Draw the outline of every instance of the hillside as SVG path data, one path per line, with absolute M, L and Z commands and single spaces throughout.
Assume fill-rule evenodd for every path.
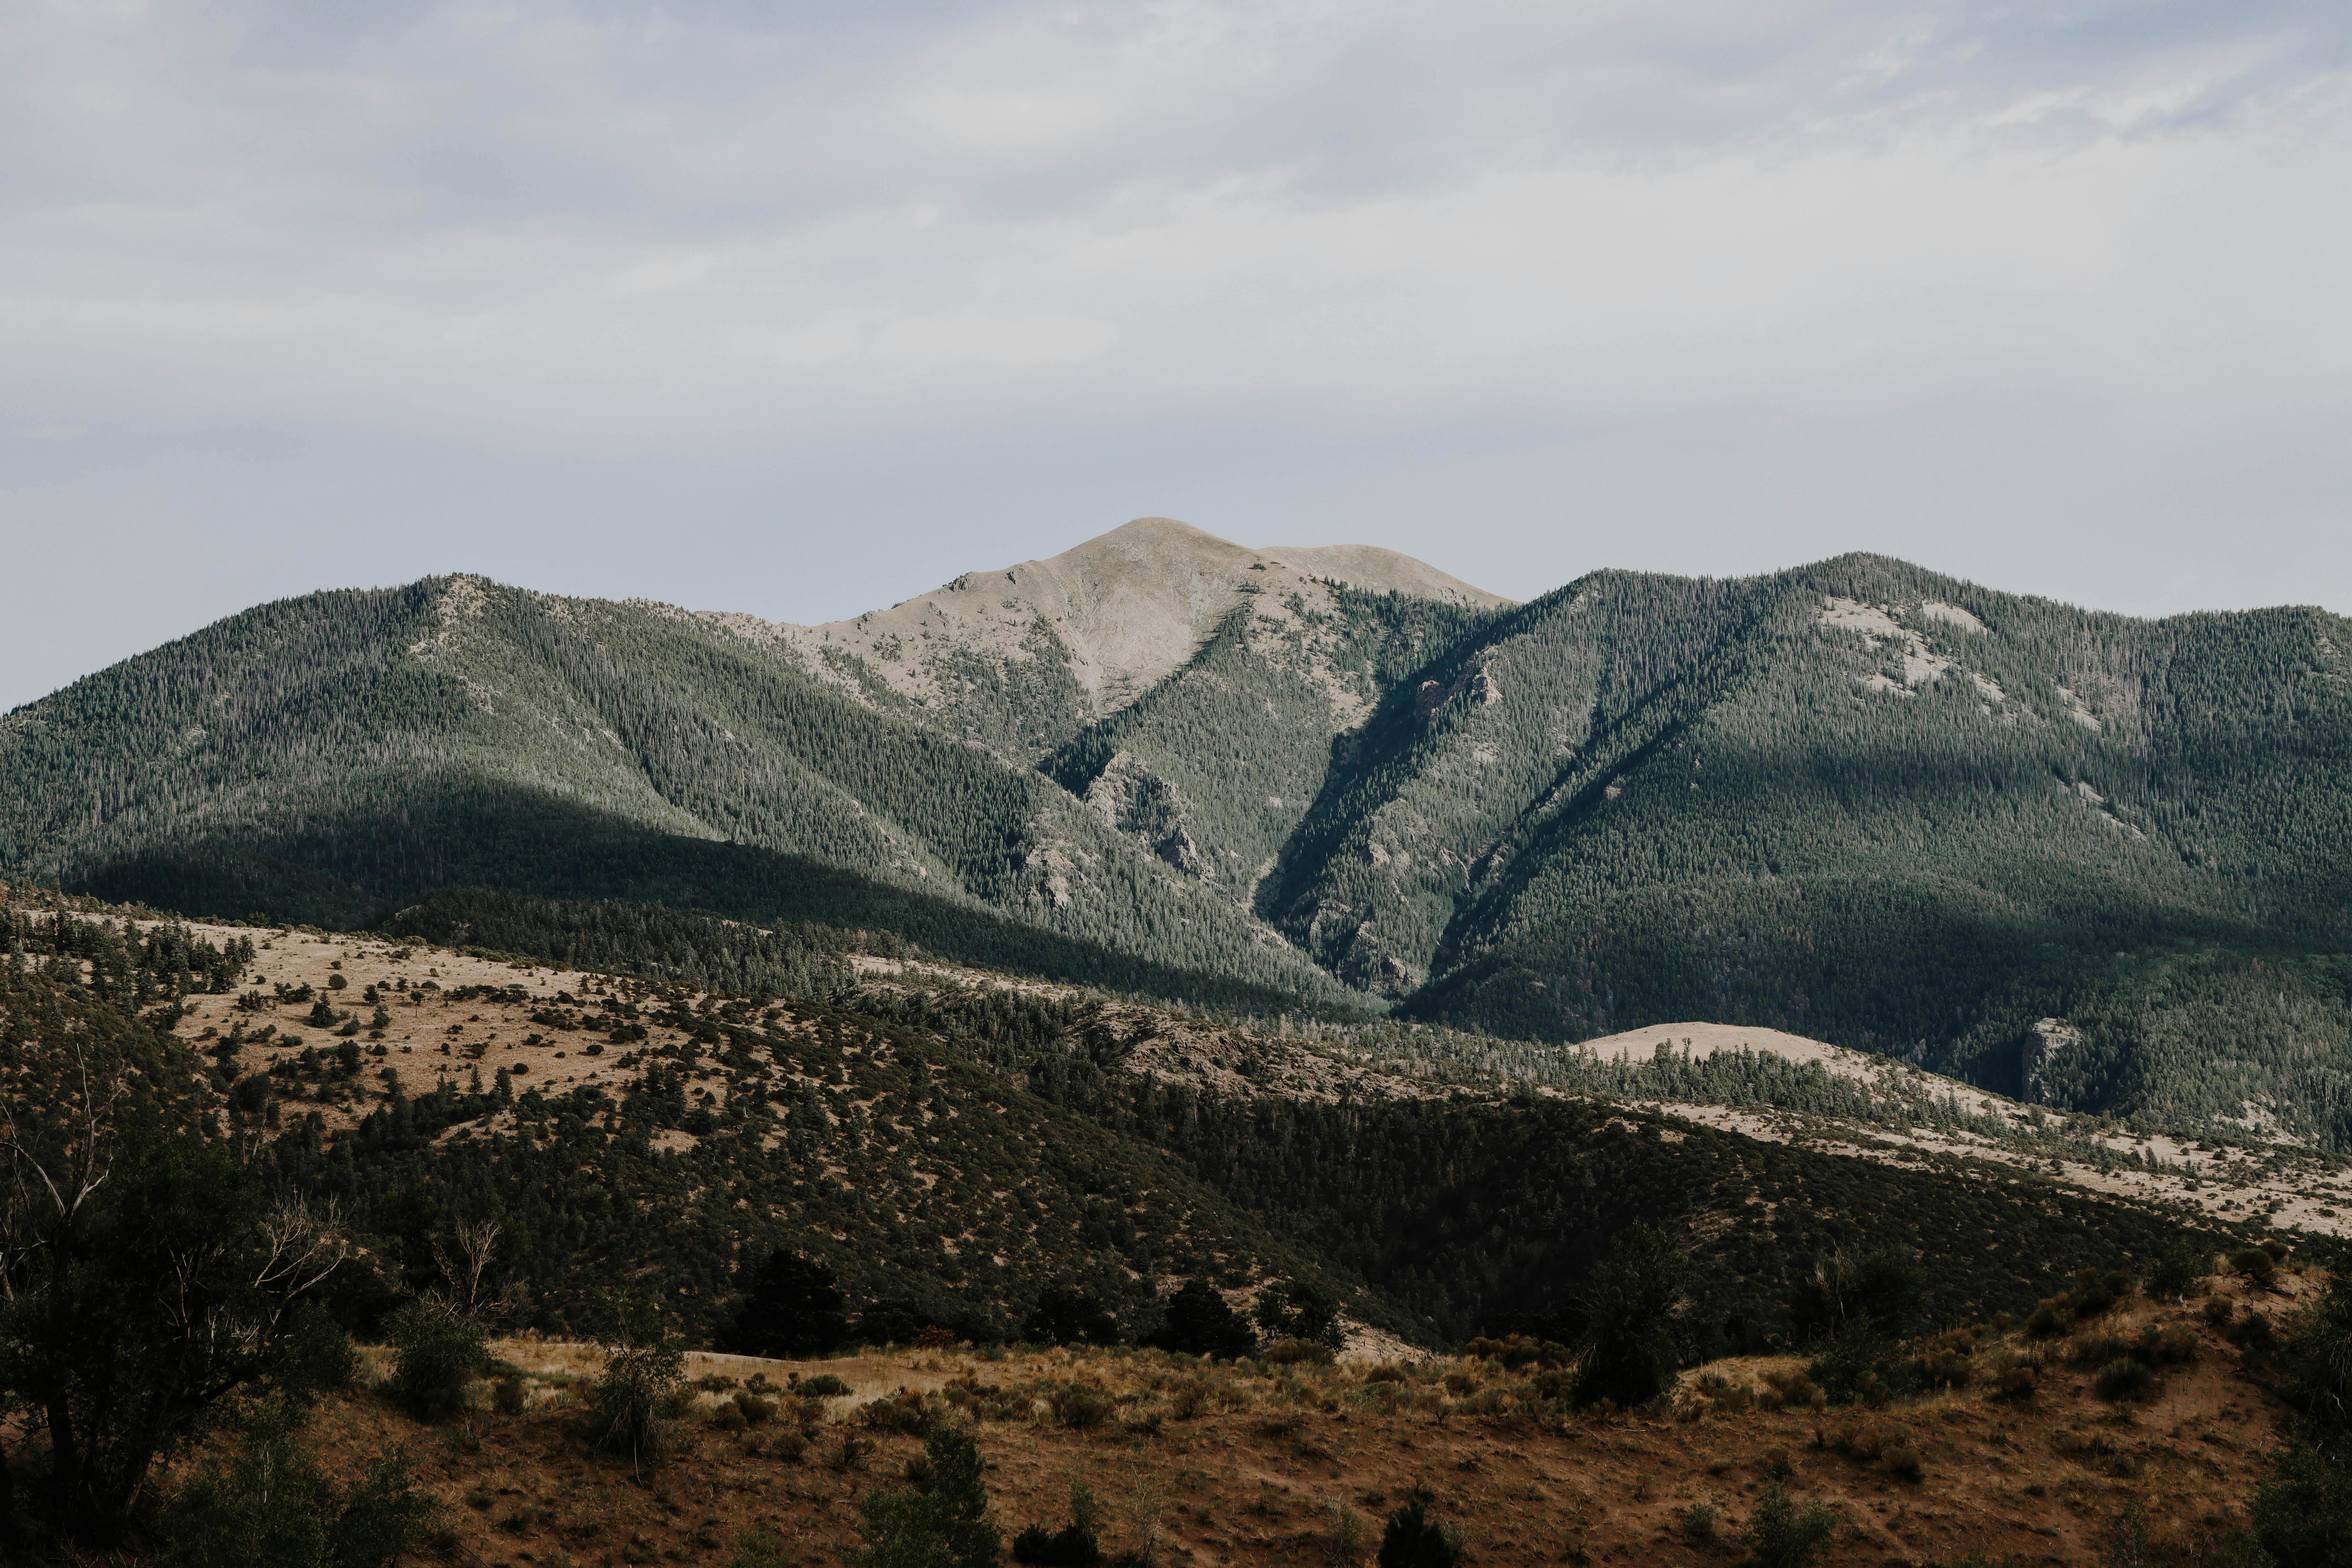
M 336 1321 L 372 1342 L 447 1268 L 453 1238 L 484 1236 L 498 1361 L 436 1434 L 400 1412 L 386 1347 L 308 1416 L 300 1450 L 354 1480 L 402 1445 L 442 1553 L 541 1563 L 600 1546 L 632 1562 L 732 1555 L 747 1529 L 845 1548 L 863 1495 L 910 1473 L 925 1432 L 971 1423 L 1003 1524 L 1060 1526 L 1074 1476 L 1095 1480 L 1111 1543 L 1204 1563 L 1365 1556 L 1381 1518 L 1418 1492 L 1487 1561 L 1705 1561 L 1758 1516 L 1771 1482 L 1831 1510 L 1830 1563 L 2020 1550 L 2082 1555 L 2145 1527 L 2155 1550 L 2200 1552 L 2244 1521 L 2285 1416 L 2256 1310 L 2285 1328 L 2326 1278 L 2244 1251 L 2243 1222 L 2106 1192 L 2047 1162 L 2099 1132 L 1808 1042 L 1716 1040 L 1705 1057 L 1602 1047 L 1532 1081 L 1528 1047 L 1435 1034 L 1412 1053 L 1391 1047 L 1411 1026 L 1244 1026 L 892 951 L 823 927 L 751 929 L 706 916 L 469 893 L 415 910 L 403 921 L 514 944 L 447 948 L 411 933 L 188 925 L 144 912 L 11 896 L 0 910 L 0 1075 L 18 1115 L 74 1095 L 56 1052 L 131 1067 L 123 1079 L 217 1130 L 270 1190 L 341 1217 L 358 1247 L 324 1294 Z M 865 1338 L 929 1344 L 797 1363 L 700 1351 L 667 1456 L 642 1470 L 591 1451 L 590 1397 L 616 1294 L 652 1300 L 686 1345 L 706 1347 L 735 1320 L 758 1261 L 781 1247 L 829 1262 Z M 1570 1372 L 1611 1244 L 1635 1220 L 1655 1226 L 1685 1271 L 1665 1332 L 1681 1373 L 1665 1402 L 1630 1414 L 1570 1397 Z M 1341 1364 L 1287 1351 L 1223 1365 L 1139 1347 L 1188 1279 L 1241 1304 L 1284 1279 L 1326 1286 L 1344 1309 Z M 1791 1342 L 1814 1285 L 1886 1248 L 1911 1261 L 1915 1340 L 1858 1342 L 1903 1388 L 1873 1395 L 1822 1342 Z M 1108 1348 L 1027 1346 L 1055 1289 L 1103 1307 Z M 1978 1145 L 1930 1154 L 1885 1135 L 1942 1102 Z M 40 1435 L 0 1423 L 0 1458 L 37 1476 Z M 1760 1119 L 1748 1131 L 1707 1114 L 1737 1102 Z M 1612 1094 L 1576 1074 L 1634 1073 Z M 2209 1280 L 2199 1257 L 2236 1256 Z
M 903 605 L 825 627 L 551 597 L 463 578 L 265 605 L 0 719 L 0 873 L 185 910 L 373 927 L 440 889 L 488 886 L 888 931 L 948 959 L 1262 1015 L 1398 1016 L 1503 1038 L 1564 1044 L 1684 1021 L 1775 1029 L 2183 1140 L 2251 1135 L 2336 1151 L 2352 1140 L 2352 626 L 2318 610 L 2285 609 L 2142 621 L 2005 595 L 1871 555 L 1731 581 L 1599 573 L 1515 606 L 1384 552 L 1247 550 L 1167 520 L 1143 520 L 1049 561 L 966 575 Z
M 1774 1129 L 1714 1125 L 1691 1109 L 1722 1094 L 1646 1107 L 1641 1094 L 1528 1086 L 1512 1075 L 1386 1058 L 1356 1043 L 1231 1028 L 1083 993 L 912 970 L 845 986 L 840 959 L 802 950 L 803 993 L 726 996 L 639 974 L 455 952 L 404 938 L 143 924 L 135 948 L 114 924 L 17 906 L 5 935 L 45 984 L 79 965 L 95 997 L 170 994 L 184 962 L 200 974 L 236 973 L 155 1016 L 207 1059 L 234 1122 L 268 1136 L 276 1176 L 397 1237 L 421 1212 L 518 1226 L 530 1245 L 513 1262 L 520 1325 L 573 1332 L 604 1283 L 650 1279 L 698 1334 L 721 1321 L 741 1269 L 778 1244 L 824 1256 L 858 1300 L 895 1300 L 970 1333 L 1007 1333 L 1049 1284 L 1082 1283 L 1133 1333 L 1149 1330 L 1169 1281 L 1202 1273 L 1238 1291 L 1282 1276 L 1324 1280 L 1364 1328 L 1433 1345 L 1569 1309 L 1609 1236 L 1636 1216 L 1688 1240 L 1696 1271 L 1685 1334 L 1694 1352 L 1769 1330 L 1780 1296 L 1821 1257 L 1897 1244 L 1918 1254 L 1937 1321 L 2027 1310 L 2071 1270 L 2145 1263 L 2186 1220 L 2223 1236 L 2253 1216 L 2200 1216 L 2162 1192 L 2113 1195 L 2038 1169 L 2062 1144 L 2018 1137 L 2009 1161 L 1874 1147 L 1886 1130 L 1864 1100 L 1824 1105 L 1802 1074 L 1747 1102 L 1807 1111 L 1842 1134 L 1833 1148 Z M 527 903 L 506 912 L 505 937 L 555 950 L 580 941 L 575 910 Z M 708 921 L 693 945 L 716 949 L 725 931 Z
M 561 600 L 458 577 L 386 592 L 323 595 L 257 609 L 0 720 L 0 859 L 14 876 L 59 877 L 106 893 L 215 913 L 262 910 L 345 927 L 370 924 L 436 886 L 486 884 L 716 908 L 759 918 L 873 922 L 975 959 L 1173 994 L 1334 999 L 1339 989 L 1229 901 L 1199 888 L 1039 773 L 928 725 L 887 688 L 868 700 L 811 675 L 789 653 L 666 607 Z
M 559 1553 L 625 1548 L 643 1560 L 727 1561 L 757 1531 L 820 1554 L 856 1547 L 856 1500 L 916 1467 L 929 1426 L 974 1415 L 990 1508 L 1003 1534 L 1067 1523 L 1073 1482 L 1091 1482 L 1107 1551 L 1150 1547 L 1172 1564 L 1368 1561 L 1384 1517 L 1418 1491 L 1484 1563 L 1719 1563 L 1734 1557 L 1769 1483 L 1828 1510 L 1832 1527 L 1814 1563 L 2111 1562 L 2118 1531 L 2150 1562 L 2201 1562 L 2245 1518 L 2282 1421 L 2281 1405 L 2198 1308 L 2154 1300 L 2137 1302 L 2096 1331 L 2129 1339 L 2143 1322 L 2188 1328 L 2198 1350 L 2137 1412 L 2097 1399 L 2058 1345 L 1990 1333 L 1971 1347 L 1971 1384 L 1875 1412 L 1782 1406 L 1771 1384 L 1801 1370 L 1786 1358 L 1730 1358 L 1685 1373 L 1671 1409 L 1643 1416 L 1574 1415 L 1546 1400 L 1546 1371 L 1462 1357 L 1404 1363 L 1206 1368 L 1152 1352 L 978 1352 L 966 1346 L 797 1363 L 697 1354 L 683 1454 L 638 1486 L 624 1463 L 585 1456 L 572 1424 L 604 1361 L 593 1347 L 519 1338 L 495 1347 L 524 1394 L 520 1414 L 499 1415 L 484 1392 L 464 1426 L 477 1452 L 404 1419 L 364 1386 L 327 1405 L 311 1439 L 349 1472 L 394 1442 L 415 1445 L 449 1544 L 482 1563 L 543 1562 Z M 742 1384 L 784 1391 L 820 1374 L 840 1378 L 848 1394 L 802 1403 L 749 1430 L 732 1416 Z M 2031 1398 L 2001 1398 L 1987 1384 L 1995 1363 L 2040 1359 L 2050 1373 Z M 2216 1281 L 2208 1300 L 2276 1312 L 2282 1296 L 2239 1278 Z

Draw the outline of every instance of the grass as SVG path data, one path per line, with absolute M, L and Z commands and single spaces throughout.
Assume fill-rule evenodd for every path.
M 420 1432 L 370 1387 L 385 1361 L 370 1350 L 360 1386 L 322 1405 L 310 1433 L 324 1463 L 349 1466 L 404 1441 L 468 1552 L 484 1563 L 582 1568 L 600 1561 L 759 1563 L 770 1531 L 803 1563 L 830 1560 L 863 1492 L 898 1480 L 924 1439 L 887 1408 L 923 1410 L 927 1420 L 975 1421 L 995 1518 L 1006 1533 L 1067 1516 L 1072 1479 L 1085 1477 L 1102 1498 L 1104 1560 L 1155 1544 L 1158 1568 L 1247 1568 L 1369 1563 L 1383 1518 L 1418 1494 L 1487 1568 L 1584 1562 L 1720 1563 L 1777 1485 L 1800 1520 L 1816 1507 L 1835 1521 L 1813 1563 L 2098 1561 L 2124 1497 L 2138 1498 L 2151 1531 L 2198 1533 L 2241 1512 L 2271 1441 L 2275 1412 L 2202 1308 L 2138 1300 L 2079 1332 L 2137 1346 L 2147 1324 L 2198 1336 L 2196 1358 L 2153 1366 L 2144 1398 L 2114 1405 L 2093 1386 L 2102 1365 L 2076 1362 L 2077 1342 L 1987 1332 L 1975 1359 L 2039 1356 L 2045 1372 L 2031 1394 L 2005 1398 L 1992 1376 L 1882 1408 L 1819 1407 L 1790 1382 L 1792 1358 L 1739 1358 L 1693 1370 L 1660 1406 L 1614 1415 L 1575 1414 L 1543 1395 L 1543 1371 L 1441 1357 L 1381 1364 L 1208 1365 L 1151 1351 L 921 1351 L 790 1363 L 697 1354 L 689 1357 L 684 1452 L 635 1483 L 627 1466 L 593 1454 L 577 1429 L 581 1395 L 602 1368 L 594 1348 L 525 1336 L 494 1342 L 491 1354 L 524 1394 L 519 1415 L 496 1408 L 497 1378 L 478 1383 L 456 1424 Z M 2276 1300 L 2250 1276 L 2213 1282 L 2235 1310 Z M 790 1392 L 794 1378 L 837 1377 L 846 1392 L 815 1399 Z M 1073 1389 L 1107 1413 L 1088 1426 L 1065 1420 Z M 752 1388 L 773 1410 L 754 1428 L 738 1398 Z

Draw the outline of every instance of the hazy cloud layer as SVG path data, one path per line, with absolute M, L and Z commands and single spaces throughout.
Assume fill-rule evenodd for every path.
M 2011 586 L 2137 611 L 2295 599 L 2352 611 L 2345 417 L 2352 409 L 2352 27 L 2341 5 L 1374 4 L 530 5 L 0 4 L 0 521 L 24 608 L 0 627 L 1 704 L 266 595 L 466 567 L 539 585 L 824 618 L 1160 510 L 1246 540 L 1381 542 L 1519 595 L 1601 564 L 1736 573 L 1872 547 Z

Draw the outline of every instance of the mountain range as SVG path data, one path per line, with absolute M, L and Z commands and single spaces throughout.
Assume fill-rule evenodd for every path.
M 114 667 L 0 719 L 0 874 L 184 911 L 380 928 L 436 889 L 481 885 L 890 931 L 955 960 L 1237 1010 L 1394 1018 L 1549 1043 L 1692 1018 L 1792 1030 L 2082 1111 L 2345 1146 L 2352 1118 L 2352 623 L 2311 607 L 2137 620 L 1998 592 L 1872 554 L 1736 580 L 1598 571 L 1524 605 L 1499 599 L 1408 558 L 1370 549 L 1245 549 L 1166 519 L 1143 519 L 1050 560 L 966 574 L 902 605 L 823 626 L 539 594 L 464 575 L 270 603 Z

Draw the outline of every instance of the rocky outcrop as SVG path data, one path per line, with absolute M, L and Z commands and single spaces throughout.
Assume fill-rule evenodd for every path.
M 1489 672 L 1482 665 L 1473 665 L 1465 668 L 1451 683 L 1443 684 L 1433 679 L 1423 681 L 1417 693 L 1415 705 L 1416 718 L 1424 724 L 1433 721 L 1437 715 L 1457 700 L 1466 700 L 1483 706 L 1492 705 L 1501 700 L 1500 689 Z
M 2046 1016 L 2030 1027 L 2021 1047 L 2021 1101 L 2031 1104 L 2053 1103 L 2049 1079 L 2053 1063 L 2063 1051 L 2082 1042 L 2081 1031 L 2063 1019 Z
M 1163 862 L 1190 875 L 1202 875 L 1203 863 L 1186 821 L 1183 801 L 1174 789 L 1130 752 L 1117 752 L 1085 793 L 1084 801 L 1112 827 L 1139 840 Z

